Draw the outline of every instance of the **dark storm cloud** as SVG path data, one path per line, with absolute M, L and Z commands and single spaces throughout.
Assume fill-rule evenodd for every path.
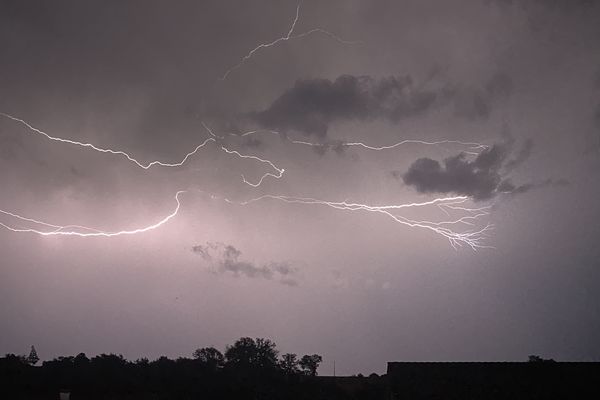
M 260 278 L 270 280 L 276 280 L 283 284 L 291 286 L 297 286 L 297 282 L 293 277 L 295 270 L 289 263 L 281 262 L 273 262 L 262 265 L 257 265 L 251 262 L 239 260 L 242 252 L 233 246 L 218 242 L 208 242 L 204 245 L 196 245 L 192 247 L 192 251 L 200 256 L 206 261 L 216 268 L 215 272 L 223 274 L 229 272 L 236 276 L 242 275 L 251 278 Z
M 423 114 L 433 106 L 442 93 L 421 88 L 414 84 L 411 76 L 382 78 L 378 80 L 369 76 L 360 76 L 342 75 L 334 81 L 326 79 L 312 79 L 298 80 L 294 86 L 286 91 L 264 111 L 249 114 L 249 118 L 265 128 L 281 130 L 294 130 L 310 135 L 325 136 L 331 123 L 340 120 L 358 120 L 363 121 L 375 119 L 384 119 L 395 123 L 404 118 Z
M 307 135 L 325 136 L 331 124 L 337 121 L 350 120 L 367 121 L 380 119 L 395 123 L 403 119 L 422 115 L 434 108 L 445 105 L 449 100 L 453 100 L 455 115 L 466 119 L 483 119 L 488 118 L 497 102 L 508 97 L 512 91 L 512 80 L 507 75 L 498 73 L 482 86 L 470 85 L 443 84 L 436 89 L 425 89 L 425 83 L 417 85 L 410 76 L 389 77 L 378 79 L 368 76 L 359 76 L 343 75 L 333 81 L 326 79 L 312 79 L 298 80 L 293 87 L 287 90 L 272 103 L 267 109 L 246 115 L 250 120 L 257 123 L 264 128 L 286 131 L 295 130 Z M 321 151 L 338 150 L 334 144 Z
M 412 163 L 408 170 L 402 177 L 404 183 L 415 188 L 420 193 L 453 193 L 470 197 L 476 200 L 487 200 L 501 193 L 517 194 L 527 192 L 533 188 L 565 183 L 561 181 L 548 180 L 538 184 L 530 183 L 518 186 L 514 185 L 505 175 L 524 162 L 530 156 L 533 144 L 530 140 L 526 141 L 514 157 L 510 157 L 514 142 L 510 139 L 501 144 L 496 144 L 483 151 L 473 159 L 469 159 L 466 153 L 462 153 L 444 160 L 442 165 L 439 161 L 428 158 L 421 158 Z

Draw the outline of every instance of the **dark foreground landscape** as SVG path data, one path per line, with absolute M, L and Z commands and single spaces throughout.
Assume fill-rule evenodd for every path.
M 600 362 L 556 362 L 531 355 L 528 362 L 388 362 L 386 375 L 353 376 L 349 377 L 317 376 L 317 369 L 323 358 L 317 354 L 300 356 L 289 353 L 280 355 L 274 343 L 267 339 L 241 338 L 223 352 L 211 347 L 197 349 L 191 358 L 172 359 L 161 357 L 153 361 L 144 358 L 129 362 L 122 355 L 104 354 L 90 358 L 81 353 L 73 357 L 60 357 L 40 364 L 34 347 L 28 357 L 9 354 L 0 359 L 0 381 L 4 398 L 17 399 L 170 399 L 509 399 L 600 399 Z

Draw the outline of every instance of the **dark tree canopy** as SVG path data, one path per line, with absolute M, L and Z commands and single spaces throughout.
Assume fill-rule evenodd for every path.
M 299 360 L 299 365 L 305 374 L 312 376 L 316 376 L 318 367 L 322 361 L 322 357 L 316 353 L 312 355 L 305 355 Z
M 255 340 L 248 337 L 239 338 L 233 345 L 227 347 L 225 354 L 226 364 L 228 366 L 242 368 L 259 368 L 264 369 L 277 367 L 277 360 L 278 352 L 275 343 L 268 339 L 258 338 Z
M 287 353 L 282 355 L 280 363 L 280 366 L 286 375 L 291 375 L 299 373 L 299 362 L 296 354 Z
M 213 347 L 208 347 L 204 348 L 198 349 L 193 352 L 193 357 L 207 367 L 214 370 L 223 367 L 225 362 L 225 359 L 223 355 L 220 351 Z
M 70 391 L 73 399 L 103 400 L 180 399 L 202 398 L 211 399 L 324 399 L 333 400 L 343 398 L 338 388 L 327 380 L 318 381 L 314 376 L 321 357 L 316 355 L 306 356 L 303 369 L 310 372 L 300 372 L 300 361 L 296 354 L 286 353 L 279 358 L 279 352 L 271 339 L 242 337 L 227 348 L 224 354 L 214 347 L 202 347 L 192 352 L 193 358 L 178 358 L 173 360 L 163 356 L 153 360 L 142 358 L 129 362 L 120 354 L 101 354 L 89 358 L 83 352 L 73 356 L 61 356 L 42 363 L 41 367 L 32 366 L 39 361 L 33 345 L 29 357 L 9 354 L 0 359 L 0 385 L 3 389 L 3 398 L 38 400 L 57 397 L 60 391 Z

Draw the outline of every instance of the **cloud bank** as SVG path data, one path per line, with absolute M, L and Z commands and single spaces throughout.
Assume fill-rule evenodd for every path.
M 468 196 L 477 201 L 488 200 L 500 194 L 517 194 L 524 193 L 534 188 L 552 185 L 564 185 L 567 181 L 550 179 L 537 183 L 529 183 L 515 186 L 507 176 L 511 171 L 520 165 L 530 156 L 533 146 L 532 141 L 527 140 L 516 154 L 512 156 L 514 143 L 511 139 L 503 143 L 494 145 L 481 152 L 473 159 L 463 153 L 447 158 L 442 162 L 429 158 L 421 158 L 412 163 L 405 174 L 401 175 L 404 183 L 415 188 L 419 193 L 438 193 Z

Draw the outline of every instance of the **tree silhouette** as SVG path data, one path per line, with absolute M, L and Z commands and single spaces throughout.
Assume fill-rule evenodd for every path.
M 296 354 L 290 353 L 282 354 L 282 358 L 280 362 L 280 366 L 283 371 L 286 375 L 293 375 L 299 373 L 299 362 Z
M 26 362 L 31 365 L 33 366 L 34 365 L 39 361 L 39 356 L 38 358 L 37 352 L 34 346 L 32 344 L 30 352 L 26 359 Z
M 218 350 L 213 347 L 207 347 L 198 349 L 193 352 L 193 357 L 211 370 L 216 370 L 224 366 L 225 359 L 222 353 Z
M 227 347 L 225 354 L 226 362 L 227 366 L 242 368 L 258 368 L 262 369 L 275 368 L 277 365 L 277 358 L 278 352 L 275 343 L 268 339 L 258 338 L 255 340 L 248 337 L 239 338 L 233 345 Z
M 74 397 L 96 400 L 109 398 L 134 400 L 153 399 L 187 400 L 193 398 L 216 398 L 225 400 L 242 398 L 267 400 L 276 399 L 302 400 L 309 399 L 319 399 L 338 400 L 344 398 L 339 388 L 328 380 L 313 379 L 301 375 L 314 375 L 322 357 L 317 355 L 305 356 L 301 373 L 299 356 L 292 353 L 283 354 L 280 358 L 274 342 L 268 339 L 243 337 L 226 348 L 225 355 L 213 347 L 199 348 L 193 352 L 193 358 L 178 358 L 174 360 L 163 356 L 151 361 L 146 358 L 130 361 L 118 354 L 101 354 L 89 358 L 83 353 L 73 356 L 60 356 L 42 363 L 41 367 L 31 367 L 38 361 L 34 346 L 29 357 L 9 354 L 0 358 L 0 385 L 3 389 L 3 397 L 20 399 L 25 398 L 37 399 L 56 398 L 59 391 L 70 391 Z M 355 399 L 376 398 L 366 396 Z
M 313 376 L 317 376 L 317 370 L 319 365 L 322 361 L 322 357 L 316 353 L 312 355 L 305 355 L 299 360 L 299 365 L 305 374 Z
M 277 366 L 278 362 L 278 352 L 276 349 L 276 344 L 272 341 L 268 339 L 258 338 L 255 341 L 257 349 L 257 365 L 262 368 L 273 368 Z

